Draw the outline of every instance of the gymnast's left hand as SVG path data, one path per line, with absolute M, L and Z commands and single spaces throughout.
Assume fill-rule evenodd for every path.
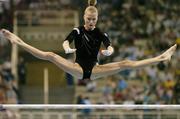
M 113 47 L 110 46 L 106 49 L 108 50 L 102 50 L 101 53 L 106 56 L 110 56 L 114 51 Z

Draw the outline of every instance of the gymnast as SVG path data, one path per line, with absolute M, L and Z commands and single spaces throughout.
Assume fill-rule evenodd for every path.
M 74 28 L 64 41 L 63 44 L 62 44 L 66 54 L 71 53 L 76 53 L 76 56 L 75 63 L 72 62 L 52 52 L 48 52 L 42 51 L 36 48 L 29 45 L 22 40 L 17 36 L 9 31 L 5 29 L 3 29 L 0 31 L 6 39 L 8 39 L 12 44 L 16 44 L 23 48 L 28 52 L 40 59 L 46 60 L 51 62 L 55 64 L 61 69 L 66 72 L 79 79 L 81 79 L 87 81 L 115 74 L 123 70 L 128 69 L 133 69 L 146 66 L 151 64 L 155 64 L 162 61 L 170 60 L 172 55 L 175 51 L 177 46 L 176 44 L 170 48 L 160 55 L 155 57 L 137 61 L 127 60 L 116 62 L 109 63 L 101 65 L 98 64 L 97 56 L 100 49 L 100 46 L 102 42 L 106 48 L 106 49 L 101 51 L 102 54 L 106 56 L 110 56 L 114 51 L 114 50 L 109 39 L 107 34 L 106 33 L 102 33 L 99 28 L 95 27 L 98 19 L 98 12 L 96 7 L 95 6 L 97 2 L 96 0 L 89 0 L 88 2 L 89 6 L 85 9 L 84 16 L 84 26 L 80 26 L 76 28 Z M 75 49 L 71 49 L 69 45 L 72 41 L 74 41 L 75 47 Z

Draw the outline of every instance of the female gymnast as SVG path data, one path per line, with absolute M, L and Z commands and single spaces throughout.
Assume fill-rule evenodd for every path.
M 97 64 L 97 55 L 99 51 L 101 43 L 102 41 L 106 48 L 107 49 L 101 51 L 103 55 L 108 56 L 110 56 L 114 51 L 113 47 L 110 45 L 110 41 L 106 34 L 102 33 L 99 29 L 95 27 L 97 22 L 98 16 L 98 12 L 95 6 L 96 2 L 96 0 L 89 0 L 89 5 L 86 9 L 84 13 L 84 19 L 85 23 L 84 26 L 81 26 L 77 28 L 74 28 L 73 30 L 67 37 L 63 43 L 63 47 L 65 51 L 65 53 L 72 53 L 76 52 L 76 58 L 75 63 L 73 63 L 56 54 L 52 52 L 45 52 L 31 46 L 27 44 L 17 36 L 14 34 L 5 29 L 2 29 L 1 31 L 5 38 L 9 40 L 12 44 L 17 44 L 36 57 L 40 59 L 47 60 L 57 65 L 59 68 L 68 73 L 79 79 L 87 80 L 94 79 L 111 75 L 115 74 L 125 69 L 136 68 L 137 68 L 157 63 L 163 61 L 170 60 L 177 46 L 176 44 L 170 48 L 162 54 L 158 56 L 151 58 L 138 61 L 127 60 L 100 65 Z M 74 39 L 76 49 L 71 49 L 69 45 Z
M 110 46 L 110 41 L 106 34 L 101 32 L 96 26 L 97 21 L 98 17 L 98 12 L 95 6 L 96 4 L 96 0 L 90 0 L 88 1 L 89 5 L 86 9 L 84 13 L 84 22 L 85 22 L 84 26 L 80 26 L 76 28 L 74 28 L 72 32 L 68 35 L 63 44 L 63 47 L 65 51 L 65 53 L 71 53 L 76 52 L 76 58 L 75 62 L 79 64 L 81 67 L 83 71 L 83 75 L 82 79 L 90 79 L 93 67 L 97 64 L 97 57 L 100 47 L 102 41 L 107 50 L 103 50 L 101 51 L 103 55 L 108 56 L 109 56 L 114 52 L 113 47 Z M 77 49 L 72 49 L 69 47 L 69 43 L 73 42 L 71 41 L 74 41 L 75 47 Z

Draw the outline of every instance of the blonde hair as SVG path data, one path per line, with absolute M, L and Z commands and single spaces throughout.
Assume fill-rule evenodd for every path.
M 97 4 L 97 0 L 88 0 L 88 7 L 86 8 L 84 13 L 90 12 L 93 13 L 97 13 L 98 15 L 98 11 L 96 7 L 94 6 Z
M 88 5 L 91 6 L 95 6 L 97 4 L 97 0 L 88 0 Z

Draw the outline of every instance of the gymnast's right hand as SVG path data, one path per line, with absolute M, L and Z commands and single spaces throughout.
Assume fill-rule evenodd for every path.
M 73 53 L 77 50 L 75 49 L 67 48 L 69 49 L 65 49 L 65 52 L 66 54 Z
M 69 41 L 64 41 L 63 44 L 63 49 L 64 49 L 66 54 L 73 53 L 77 50 L 75 49 L 70 48 L 69 43 Z

